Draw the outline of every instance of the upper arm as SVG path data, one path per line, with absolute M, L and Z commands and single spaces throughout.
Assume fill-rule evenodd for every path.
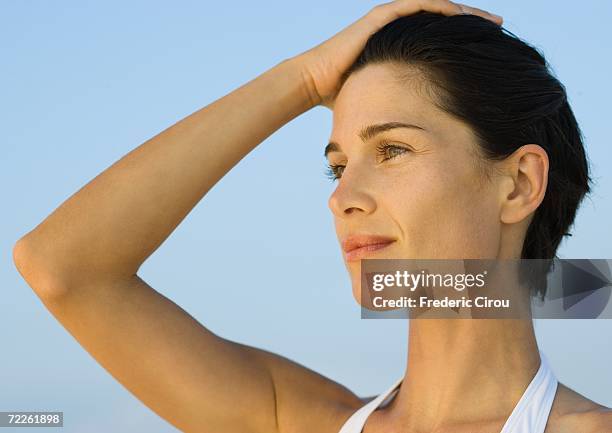
M 136 275 L 122 280 L 93 281 L 86 286 L 71 288 L 56 297 L 41 295 L 41 300 L 53 315 L 69 332 L 110 374 L 153 411 L 181 430 L 187 432 L 275 432 L 276 418 L 275 393 L 272 377 L 268 368 L 256 349 L 221 338 L 204 327 L 179 306 L 155 290 Z
M 285 433 L 338 432 L 345 421 L 353 412 L 363 405 L 362 400 L 346 387 L 331 379 L 300 364 L 276 354 L 264 351 L 257 353 L 263 358 L 271 373 L 275 386 L 277 401 L 277 416 L 279 431 Z
M 53 267 L 27 243 L 18 243 L 13 251 L 13 258 L 19 271 L 52 314 L 98 363 L 142 402 L 163 418 L 185 432 L 247 432 L 286 433 L 301 431 L 336 431 L 347 416 L 364 403 L 345 387 L 326 377 L 280 355 L 221 338 L 204 327 L 178 305 L 155 290 L 136 275 L 124 278 L 108 277 L 105 281 L 97 277 L 86 283 L 80 278 L 78 285 L 52 273 Z

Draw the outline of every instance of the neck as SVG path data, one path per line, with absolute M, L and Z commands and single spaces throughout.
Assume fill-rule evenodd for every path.
M 399 393 L 388 407 L 394 419 L 401 423 L 402 431 L 430 431 L 447 426 L 469 423 L 501 422 L 500 428 L 508 417 L 539 368 L 540 358 L 533 327 L 532 320 L 507 319 L 503 320 L 445 319 L 410 320 L 407 368 Z

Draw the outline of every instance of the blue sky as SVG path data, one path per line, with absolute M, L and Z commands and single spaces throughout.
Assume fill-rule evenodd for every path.
M 377 2 L 312 0 L 308 2 L 261 1 L 257 2 L 63 1 L 7 1 L 0 4 L 0 40 L 2 71 L 0 110 L 4 148 L 0 176 L 5 204 L 0 235 L 0 278 L 3 288 L 0 336 L 2 340 L 0 410 L 64 410 L 66 433 L 121 431 L 173 432 L 177 430 L 147 408 L 109 375 L 50 314 L 14 269 L 11 257 L 13 243 L 89 180 L 134 148 L 182 118 L 231 91 L 282 60 L 302 52 L 328 38 L 367 12 Z M 140 275 L 156 289 L 176 302 L 210 329 L 224 337 L 277 352 L 337 380 L 362 395 L 378 394 L 404 372 L 407 323 L 400 320 L 361 320 L 339 249 L 326 199 L 335 187 L 325 176 L 322 152 L 331 132 L 331 111 L 318 106 L 281 128 L 248 155 L 216 185 L 142 267 Z M 612 174 L 608 169 L 612 155 L 609 130 L 611 90 L 609 85 L 612 2 L 591 0 L 566 8 L 553 1 L 481 1 L 468 3 L 504 16 L 506 28 L 541 49 L 568 90 L 570 102 L 582 129 L 596 184 L 594 192 L 579 211 L 572 238 L 561 244 L 560 258 L 612 258 L 609 216 L 612 212 Z M 560 381 L 596 401 L 612 407 L 612 320 L 543 320 L 536 323 L 537 338 Z M 287 248 L 287 239 L 301 248 Z

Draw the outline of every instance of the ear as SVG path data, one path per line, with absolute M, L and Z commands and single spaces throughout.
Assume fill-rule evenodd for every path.
M 546 151 L 540 146 L 536 144 L 527 144 L 518 149 L 504 161 L 505 172 L 506 176 L 501 189 L 501 218 L 503 223 L 510 224 L 520 222 L 534 212 L 543 200 L 547 188 L 549 167 L 549 160 Z

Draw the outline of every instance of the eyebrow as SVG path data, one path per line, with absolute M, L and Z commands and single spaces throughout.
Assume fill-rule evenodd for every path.
M 409 128 L 411 129 L 426 130 L 419 126 L 402 122 L 385 122 L 387 123 L 374 124 L 367 126 L 360 131 L 359 136 L 363 143 L 371 139 L 375 136 L 386 131 L 398 128 Z M 331 152 L 340 152 L 341 148 L 338 143 L 331 141 L 326 146 L 324 150 L 324 158 Z

